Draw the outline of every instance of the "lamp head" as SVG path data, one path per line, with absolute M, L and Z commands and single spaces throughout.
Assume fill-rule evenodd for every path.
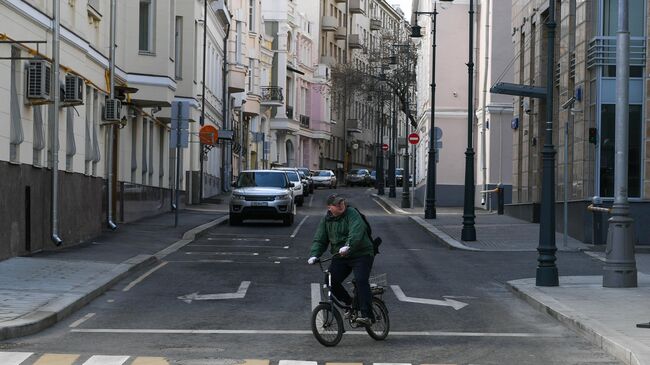
M 411 28 L 411 38 L 421 38 L 422 36 L 421 32 L 421 28 L 416 22 Z

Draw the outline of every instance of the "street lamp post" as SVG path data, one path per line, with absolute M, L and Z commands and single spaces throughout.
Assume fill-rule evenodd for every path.
M 431 89 L 431 95 L 430 108 L 431 112 L 429 134 L 429 148 L 427 166 L 427 177 L 425 209 L 425 219 L 436 219 L 436 209 L 435 205 L 436 195 L 437 166 L 436 161 L 436 153 L 437 155 L 435 132 L 435 90 L 436 86 L 435 81 L 436 43 L 437 3 L 434 3 L 434 12 L 415 12 L 416 15 L 432 15 L 432 50 Z M 412 29 L 412 33 L 411 37 L 417 38 L 422 36 L 420 32 L 420 27 L 416 24 Z
M 474 202 L 475 185 L 474 187 L 474 151 L 472 146 L 473 116 L 474 112 L 473 101 L 473 75 L 474 71 L 473 54 L 473 37 L 474 27 L 473 23 L 474 7 L 474 0 L 469 0 L 469 53 L 467 66 L 468 68 L 468 101 L 467 142 L 465 176 L 464 199 L 463 225 L 460 238 L 464 241 L 476 241 Z

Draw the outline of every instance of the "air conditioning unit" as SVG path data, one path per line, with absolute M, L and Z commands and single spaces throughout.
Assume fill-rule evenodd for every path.
M 106 99 L 106 102 L 104 110 L 104 120 L 109 121 L 121 121 L 121 101 L 117 99 Z
M 82 78 L 76 75 L 72 74 L 67 74 L 65 78 L 64 102 L 71 103 L 83 103 L 83 94 L 84 82 Z
M 29 63 L 27 71 L 27 89 L 26 98 L 32 100 L 49 100 L 51 96 L 51 66 L 49 62 L 44 60 L 34 60 Z

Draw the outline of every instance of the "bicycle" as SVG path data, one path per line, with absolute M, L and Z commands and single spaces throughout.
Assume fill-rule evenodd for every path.
M 317 261 L 321 270 L 325 275 L 322 291 L 326 293 L 327 301 L 322 301 L 312 310 L 311 325 L 312 332 L 317 340 L 324 346 L 335 346 L 340 342 L 345 331 L 343 323 L 343 319 L 339 309 L 347 312 L 345 316 L 348 321 L 351 328 L 365 327 L 366 332 L 374 339 L 378 341 L 383 340 L 388 336 L 390 328 L 390 322 L 388 314 L 388 310 L 382 299 L 384 291 L 384 287 L 376 284 L 371 284 L 372 300 L 372 308 L 374 316 L 373 323 L 369 326 L 364 326 L 355 322 L 356 318 L 360 317 L 360 311 L 356 294 L 357 290 L 356 281 L 352 280 L 353 289 L 352 298 L 352 305 L 347 305 L 336 298 L 331 291 L 331 274 L 328 269 L 323 269 L 323 263 L 331 261 L 333 257 Z

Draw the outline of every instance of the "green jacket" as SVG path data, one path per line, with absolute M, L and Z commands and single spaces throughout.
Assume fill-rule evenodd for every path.
M 363 219 L 355 208 L 348 206 L 344 214 L 336 217 L 328 213 L 320 222 L 314 237 L 310 255 L 313 257 L 319 257 L 326 251 L 329 244 L 331 254 L 337 254 L 340 248 L 346 245 L 350 245 L 350 250 L 346 258 L 353 258 L 368 255 L 374 256 L 374 250 L 373 245 L 366 231 L 367 227 Z

